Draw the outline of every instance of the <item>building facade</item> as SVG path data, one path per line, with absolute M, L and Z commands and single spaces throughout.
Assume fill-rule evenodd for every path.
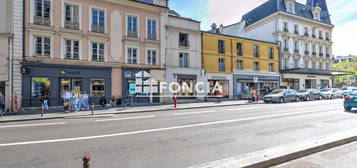
M 194 89 L 197 83 L 205 81 L 202 73 L 201 36 L 200 26 L 200 22 L 188 18 L 184 18 L 174 11 L 170 11 L 169 17 L 168 18 L 167 33 L 166 68 L 166 80 L 169 86 L 172 82 L 180 84 L 180 90 L 177 94 L 179 100 L 186 99 L 198 99 L 204 97 L 205 93 L 199 93 Z M 172 97 L 173 93 L 166 89 L 166 97 Z M 201 85 L 202 89 L 206 90 L 205 85 Z
M 260 95 L 263 96 L 272 90 L 278 88 L 280 85 L 279 64 L 278 47 L 277 43 L 266 42 L 222 34 L 219 33 L 219 27 L 217 30 L 214 25 L 211 32 L 203 32 L 202 39 L 203 37 L 203 67 L 208 76 L 208 83 L 210 87 L 210 91 L 218 83 L 222 88 L 225 97 L 241 99 L 247 99 L 247 94 L 250 89 L 254 88 L 258 90 Z M 211 95 L 215 93 L 209 92 Z
M 348 56 L 337 56 L 333 58 L 334 62 L 334 64 L 340 63 L 343 62 L 349 62 L 353 61 L 354 58 L 356 58 L 356 56 L 350 55 Z
M 332 31 L 334 27 L 331 23 L 328 8 L 325 0 L 308 0 L 306 4 L 299 3 L 294 0 L 270 0 L 260 6 L 244 15 L 241 22 L 223 28 L 223 34 L 237 35 L 250 38 L 280 43 L 280 67 L 282 74 L 282 86 L 294 89 L 319 88 L 332 87 L 332 74 L 330 71 L 332 62 L 332 58 L 331 54 L 332 50 Z
M 22 59 L 22 32 L 23 10 L 23 0 L 2 0 L 0 3 L 0 20 L 4 23 L 0 25 L 0 92 L 4 95 L 5 99 L 5 109 L 8 111 L 12 111 L 18 108 L 19 101 L 21 97 L 21 82 L 20 63 Z
M 158 81 L 163 80 L 165 60 L 165 27 L 168 13 L 167 0 L 142 1 L 124 0 L 120 1 L 104 0 L 93 1 L 81 0 L 27 0 L 25 4 L 25 39 L 24 60 L 22 64 L 23 77 L 22 86 L 22 105 L 28 107 L 35 107 L 40 105 L 40 97 L 45 94 L 50 96 L 49 105 L 54 106 L 62 105 L 62 95 L 67 92 L 86 92 L 90 94 L 91 102 L 98 103 L 99 98 L 104 97 L 109 100 L 112 96 L 133 97 L 132 101 L 137 103 L 154 101 L 150 98 L 154 94 L 159 94 L 158 91 L 151 91 L 151 81 L 148 85 L 147 77 L 154 77 Z

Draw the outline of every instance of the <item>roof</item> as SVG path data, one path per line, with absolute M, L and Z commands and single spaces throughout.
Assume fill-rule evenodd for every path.
M 286 8 L 285 5 L 284 0 L 269 0 L 266 2 L 254 9 L 242 16 L 242 20 L 246 20 L 246 26 L 248 26 L 261 20 L 275 13 L 280 12 L 286 12 Z M 295 14 L 293 13 L 289 13 L 291 14 L 308 19 L 317 21 L 313 19 L 312 11 L 311 11 L 313 7 L 319 6 L 321 9 L 321 20 L 320 22 L 331 25 L 330 15 L 329 14 L 327 6 L 325 0 L 307 0 L 307 5 L 296 2 L 295 3 Z
M 181 16 L 179 13 L 173 10 L 169 10 L 169 16 L 178 18 L 186 20 L 195 22 L 200 23 L 202 22 L 193 19 Z

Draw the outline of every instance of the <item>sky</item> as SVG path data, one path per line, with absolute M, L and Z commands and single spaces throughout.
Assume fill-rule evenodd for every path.
M 170 8 L 178 12 L 182 16 L 201 21 L 201 30 L 209 30 L 212 23 L 227 25 L 241 21 L 241 16 L 268 0 L 169 0 L 169 4 Z M 333 55 L 338 56 L 353 55 L 357 55 L 357 0 L 327 0 L 328 5 L 331 16 L 332 22 L 335 27 L 332 34 L 333 48 Z M 306 0 L 296 0 L 301 3 L 306 3 Z

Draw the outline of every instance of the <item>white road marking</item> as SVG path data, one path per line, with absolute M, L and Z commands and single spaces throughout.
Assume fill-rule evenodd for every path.
M 112 134 L 100 135 L 94 136 L 78 137 L 72 138 L 56 139 L 48 140 L 32 141 L 22 142 L 8 143 L 0 144 L 0 147 L 16 146 L 23 145 L 37 144 L 50 143 L 65 142 L 74 141 L 87 140 L 103 138 L 115 137 L 119 136 L 132 135 L 147 133 L 151 133 L 156 132 L 173 130 L 187 128 L 192 128 L 196 127 L 213 125 L 224 124 L 239 122 L 252 120 L 263 119 L 271 118 L 284 117 L 293 115 L 306 114 L 316 114 L 309 110 L 307 111 L 303 111 L 291 113 L 279 114 L 270 115 L 254 117 L 245 118 L 228 120 L 224 120 L 212 122 L 201 123 L 197 124 L 193 124 L 178 126 L 162 128 L 137 131 L 127 132 Z M 323 111 L 324 110 L 320 110 L 318 111 Z
M 197 112 L 190 112 L 178 113 L 174 113 L 174 116 L 191 115 L 194 114 L 200 114 L 209 113 L 220 112 L 218 111 L 199 111 Z
M 18 125 L 6 125 L 0 126 L 0 128 L 10 128 L 25 127 L 30 127 L 39 126 L 43 126 L 58 125 L 63 125 L 67 123 L 65 122 L 59 122 L 57 123 L 48 123 L 38 124 L 34 124 Z
M 151 116 L 146 116 L 134 117 L 120 118 L 109 119 L 95 120 L 95 122 L 99 122 L 114 121 L 127 120 L 142 119 L 149 118 L 153 118 L 157 116 L 153 115 L 149 115 Z

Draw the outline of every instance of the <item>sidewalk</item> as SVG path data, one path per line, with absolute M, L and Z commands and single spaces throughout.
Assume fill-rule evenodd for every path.
M 217 107 L 227 106 L 244 105 L 250 104 L 245 100 L 237 100 L 235 101 L 223 101 L 220 103 L 213 102 L 197 103 L 193 103 L 177 104 L 177 108 L 174 108 L 173 105 L 154 105 L 138 107 L 118 108 L 113 108 L 105 110 L 98 110 L 94 111 L 93 117 L 91 111 L 86 111 L 66 113 L 60 112 L 62 113 L 51 113 L 45 114 L 42 118 L 40 114 L 35 114 L 13 115 L 5 115 L 0 118 L 0 123 L 11 122 L 25 121 L 38 120 L 55 119 L 72 118 L 76 118 L 99 117 L 109 117 L 114 114 L 138 113 L 149 112 L 164 111 L 171 110 L 175 110 L 194 109 L 198 108 Z M 258 102 L 261 103 L 263 102 Z

